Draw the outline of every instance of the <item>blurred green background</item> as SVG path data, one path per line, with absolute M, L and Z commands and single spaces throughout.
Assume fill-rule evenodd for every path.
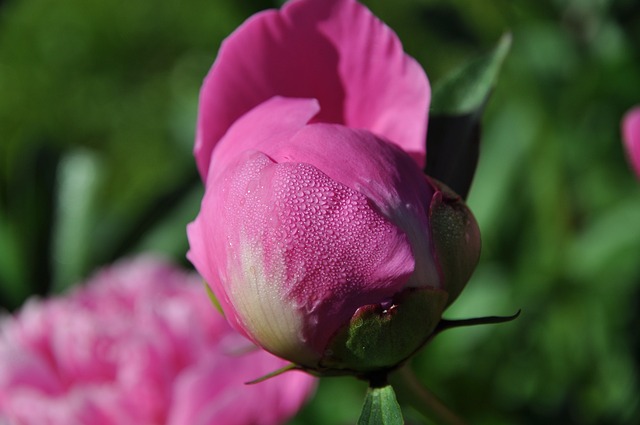
M 474 424 L 640 424 L 640 310 L 640 186 L 625 161 L 620 142 L 620 118 L 627 109 L 640 102 L 640 2 L 633 0 L 372 0 L 365 3 L 399 34 L 408 52 L 422 63 L 433 83 L 470 59 L 491 49 L 505 30 L 513 33 L 513 45 L 485 114 L 480 162 L 468 202 L 477 217 L 484 237 L 482 261 L 465 292 L 444 316 L 452 318 L 510 314 L 521 308 L 521 318 L 509 324 L 447 331 L 415 357 L 413 365 L 423 381 L 451 407 Z M 0 295 L 3 307 L 13 311 L 29 296 L 60 292 L 89 274 L 95 268 L 132 253 L 151 250 L 164 253 L 187 267 L 185 225 L 196 216 L 202 191 L 191 153 L 199 85 L 214 59 L 220 41 L 253 12 L 281 4 L 276 1 L 193 0 L 135 1 L 69 0 L 0 0 Z M 297 424 L 354 424 L 363 400 L 364 384 L 348 379 L 323 380 L 316 397 L 292 423 Z M 419 417 L 407 409 L 408 423 Z

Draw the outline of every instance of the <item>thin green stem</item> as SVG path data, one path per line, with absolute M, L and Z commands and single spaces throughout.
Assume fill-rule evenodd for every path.
M 447 407 L 419 381 L 409 366 L 405 366 L 390 376 L 390 381 L 395 388 L 398 394 L 398 398 L 406 402 L 419 412 L 426 418 L 432 420 L 440 425 L 466 425 L 465 421 Z

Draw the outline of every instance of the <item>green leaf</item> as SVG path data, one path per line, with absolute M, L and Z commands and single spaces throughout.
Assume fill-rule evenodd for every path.
M 441 80 L 434 86 L 431 107 L 432 113 L 440 115 L 456 115 L 472 113 L 483 107 L 497 79 L 498 74 L 511 45 L 512 38 L 509 32 L 502 36 L 497 45 L 491 52 L 468 63 Z
M 11 263 L 10 268 L 0 272 L 1 285 L 0 305 L 10 310 L 17 308 L 30 294 L 44 295 L 48 292 L 51 280 L 52 262 L 50 257 L 54 211 L 56 204 L 56 173 L 60 160 L 60 150 L 44 143 L 24 146 L 11 162 L 5 162 L 2 156 L 2 172 L 0 178 L 0 209 L 2 213 L 0 228 L 0 247 L 2 251 L 11 250 L 0 263 L 0 267 L 6 268 L 5 263 Z M 5 166 L 12 171 L 6 174 Z
M 2 300 L 2 307 L 13 308 L 17 306 L 30 295 L 30 287 L 22 283 L 26 281 L 26 268 L 22 262 L 23 258 L 20 255 L 19 246 L 19 241 L 16 234 L 16 229 L 12 226 L 3 210 L 0 208 L 0 296 Z
M 367 392 L 361 415 L 358 421 L 357 425 L 400 425 L 404 423 L 401 410 L 396 398 L 392 385 L 387 385 L 382 387 L 370 387 Z
M 481 134 L 480 125 L 483 110 L 498 76 L 499 71 L 511 45 L 511 34 L 505 34 L 500 40 L 496 48 L 488 54 L 472 61 L 435 84 L 433 92 L 427 139 L 427 160 L 425 173 L 443 182 L 463 198 L 467 197 L 477 164 Z
M 62 158 L 58 168 L 57 178 L 58 186 L 57 194 L 58 198 L 53 238 L 54 254 L 54 265 L 53 288 L 54 292 L 60 292 L 74 284 L 88 271 L 92 249 L 92 245 L 96 243 L 92 236 L 96 220 L 94 208 L 94 203 L 103 170 L 99 158 L 93 153 L 81 149 Z

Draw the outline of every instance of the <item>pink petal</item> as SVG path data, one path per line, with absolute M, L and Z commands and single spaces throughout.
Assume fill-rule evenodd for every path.
M 270 10 L 255 15 L 248 20 L 223 43 L 218 56 L 202 88 L 195 151 L 197 164 L 203 178 L 207 176 L 211 151 L 234 121 L 257 105 L 274 96 L 314 98 L 318 100 L 322 109 L 316 121 L 345 124 L 350 127 L 367 129 L 394 142 L 408 152 L 421 167 L 424 163 L 427 116 L 430 93 L 428 81 L 421 67 L 411 58 L 404 54 L 400 41 L 392 31 L 366 8 L 353 0 L 299 0 L 287 3 L 280 11 Z
M 3 401 L 10 397 L 12 392 L 17 388 L 24 387 L 30 387 L 36 389 L 40 392 L 47 394 L 57 394 L 63 391 L 64 387 L 58 376 L 56 376 L 56 371 L 40 356 L 31 352 L 26 352 L 16 347 L 2 347 L 0 354 L 0 406 L 3 406 Z
M 282 142 L 264 151 L 277 162 L 286 161 L 312 164 L 325 173 L 332 179 L 364 195 L 375 204 L 376 208 L 402 230 L 409 239 L 416 266 L 408 284 L 411 288 L 424 286 L 441 287 L 437 270 L 433 260 L 428 221 L 429 204 L 433 195 L 433 189 L 427 185 L 422 172 L 405 152 L 365 131 L 355 130 L 338 125 L 318 123 L 307 126 L 296 134 L 289 142 Z
M 628 158 L 630 163 L 639 179 L 640 179 L 640 106 L 636 106 L 636 107 L 627 112 L 627 113 L 624 117 L 622 125 L 622 130 L 623 138 Z
M 431 186 L 426 184 L 423 173 L 404 151 L 365 131 L 352 129 L 339 125 L 321 123 L 306 125 L 319 111 L 316 100 L 275 97 L 256 107 L 235 122 L 221 141 L 213 155 L 212 162 L 215 172 L 209 175 L 207 185 L 215 184 L 226 171 L 227 165 L 236 163 L 235 157 L 244 152 L 252 150 L 260 151 L 279 163 L 296 162 L 312 164 L 334 180 L 368 197 L 384 215 L 392 219 L 413 239 L 423 236 L 428 238 L 427 214 L 433 193 Z M 428 258 L 428 240 L 412 241 L 414 254 Z M 426 259 L 420 263 L 428 266 Z
M 255 385 L 244 384 L 286 366 L 286 362 L 262 350 L 257 351 L 234 357 L 217 353 L 182 375 L 175 385 L 175 395 L 167 425 L 213 425 L 217 424 L 234 425 L 256 424 L 269 425 L 279 425 L 297 412 L 314 388 L 315 379 L 308 375 L 297 371 L 288 372 Z
M 216 176 L 210 176 L 207 181 L 215 180 L 219 174 L 223 172 L 226 165 L 234 161 L 235 157 L 248 150 L 270 150 L 281 142 L 289 140 L 309 122 L 319 111 L 318 102 L 314 99 L 302 99 L 286 98 L 275 96 L 248 112 L 234 123 L 220 142 L 211 159 Z
M 405 285 L 413 287 L 440 287 L 441 283 L 432 258 L 427 213 L 434 190 L 425 182 L 422 172 L 405 152 L 368 132 L 333 124 L 305 124 L 318 110 L 314 100 L 276 97 L 265 102 L 238 119 L 223 138 L 215 152 L 200 215 L 188 228 L 191 249 L 188 256 L 212 288 L 233 326 L 260 345 L 284 357 L 283 346 L 300 346 L 299 341 L 309 339 L 317 353 L 304 353 L 306 361 L 315 357 L 332 333 L 362 305 L 379 302 Z M 321 199 L 324 207 L 308 216 L 294 211 L 323 195 L 322 190 L 332 194 Z M 349 271 L 347 280 L 342 274 L 343 270 L 334 270 L 323 263 L 322 256 L 340 261 Z M 366 213 L 356 219 L 348 216 L 351 199 Z M 313 322 L 319 317 L 332 317 L 331 322 L 318 329 Z M 247 269 L 266 279 L 263 283 L 247 277 Z M 327 268 L 324 275 L 306 271 L 315 269 Z M 262 333 L 277 342 L 271 345 L 262 338 Z M 348 254 L 355 247 L 361 250 L 357 255 Z M 289 276 L 275 265 L 282 263 Z M 295 271 L 303 264 L 305 272 Z M 291 246 L 281 246 L 286 239 Z M 313 293 L 313 300 L 304 298 Z M 303 354 L 294 353 L 298 360 Z
M 218 406 L 221 400 L 208 398 L 217 394 L 237 399 L 233 408 L 252 412 L 242 424 L 266 423 L 271 424 L 282 423 L 292 416 L 312 390 L 313 378 L 306 375 L 292 375 L 265 387 L 260 397 L 251 395 L 253 406 L 239 406 L 239 399 L 245 395 L 243 382 L 282 367 L 284 362 L 260 351 L 240 360 L 229 356 L 228 350 L 251 345 L 249 341 L 232 332 L 225 320 L 217 313 L 207 298 L 200 278 L 159 260 L 140 257 L 105 269 L 63 296 L 41 301 L 33 300 L 13 316 L 0 319 L 0 423 L 32 425 L 53 424 L 131 425 L 138 424 L 165 424 L 176 409 L 182 411 L 182 418 L 199 418 L 199 413 L 212 411 L 206 405 Z M 221 416 L 209 415 L 207 424 L 229 424 L 229 411 L 221 411 Z M 183 385 L 194 376 L 202 378 L 197 388 Z M 172 425 L 191 425 L 197 422 L 186 420 Z M 268 411 L 264 423 L 259 410 Z M 199 410 L 190 412 L 189 406 Z M 197 399 L 198 404 L 188 402 Z
M 405 234 L 378 212 L 363 195 L 333 180 L 312 165 L 301 163 L 275 163 L 262 153 L 249 152 L 237 160 L 218 181 L 208 185 L 200 214 L 188 229 L 190 245 L 189 258 L 209 283 L 220 300 L 227 316 L 238 329 L 250 329 L 252 339 L 276 354 L 307 365 L 313 362 L 313 353 L 286 352 L 290 348 L 298 349 L 306 341 L 305 346 L 314 348 L 316 357 L 321 354 L 329 338 L 361 305 L 379 302 L 392 295 L 402 287 L 414 269 L 413 256 Z
M 219 173 L 223 173 L 232 156 L 244 149 L 254 149 L 262 152 L 278 163 L 290 162 L 307 163 L 315 166 L 333 180 L 361 193 L 371 200 L 384 216 L 388 217 L 405 232 L 410 240 L 414 256 L 418 261 L 408 286 L 426 286 L 439 287 L 438 274 L 432 259 L 427 216 L 434 189 L 425 182 L 423 173 L 404 151 L 366 131 L 351 129 L 340 125 L 319 123 L 304 126 L 305 121 L 309 120 L 317 112 L 316 103 L 308 99 L 273 98 L 258 106 L 237 121 L 221 141 L 213 156 L 214 169 Z

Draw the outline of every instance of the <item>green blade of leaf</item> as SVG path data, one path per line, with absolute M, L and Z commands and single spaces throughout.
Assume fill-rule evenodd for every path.
M 0 298 L 0 305 L 10 310 L 17 308 L 29 294 L 45 295 L 49 290 L 52 276 L 52 262 L 50 257 L 54 211 L 57 201 L 56 171 L 61 157 L 60 150 L 43 140 L 42 143 L 28 144 L 12 160 L 12 172 L 8 174 L 3 173 L 0 183 L 3 220 L 8 232 L 1 237 L 6 238 L 2 243 L 3 247 L 15 250 L 6 261 L 11 261 L 13 270 L 8 274 L 2 273 L 2 279 L 9 278 L 7 283 L 2 282 L 3 292 L 7 297 Z
M 479 120 L 470 114 L 457 116 L 435 116 L 430 118 L 428 126 L 427 158 L 425 173 L 434 178 L 444 183 L 464 199 L 467 198 L 476 169 L 479 155 L 480 135 L 480 127 Z
M 462 115 L 475 112 L 483 107 L 496 81 L 501 67 L 510 49 L 512 38 L 511 33 L 507 33 L 502 36 L 497 45 L 492 51 L 464 65 L 434 85 L 431 107 L 432 114 L 445 115 Z
M 27 281 L 26 274 L 26 268 L 23 263 L 23 259 L 20 255 L 19 244 L 15 229 L 8 220 L 2 208 L 0 208 L 0 299 L 2 299 L 0 305 L 6 309 L 13 309 L 22 303 L 30 294 L 30 287 L 23 283 Z
M 437 83 L 434 87 L 429 123 L 427 145 L 427 160 L 425 173 L 443 182 L 462 197 L 466 199 L 476 169 L 481 135 L 480 124 L 483 110 L 497 79 L 498 74 L 511 45 L 511 34 L 505 34 L 494 49 L 488 54 L 470 62 Z
M 91 246 L 96 242 L 92 238 L 92 231 L 95 225 L 95 214 L 93 208 L 102 172 L 102 168 L 98 157 L 93 153 L 82 150 L 71 153 L 61 159 L 58 169 L 57 177 L 58 189 L 57 193 L 58 199 L 54 227 L 53 254 L 54 258 L 53 291 L 61 292 L 77 282 L 88 270 L 89 256 L 92 251 Z
M 401 410 L 396 398 L 395 393 L 391 385 L 387 385 L 382 387 L 369 387 L 363 407 L 361 415 L 358 421 L 358 425 L 400 425 L 404 424 Z

